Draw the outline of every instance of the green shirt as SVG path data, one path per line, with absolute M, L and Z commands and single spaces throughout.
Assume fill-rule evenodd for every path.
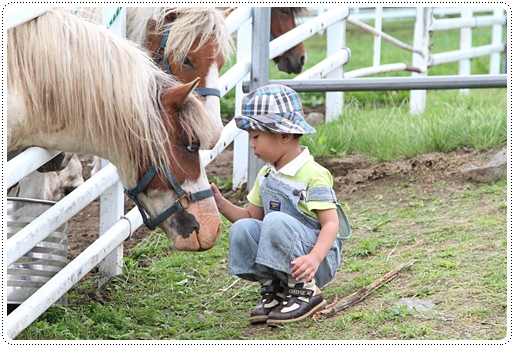
M 279 180 L 302 192 L 303 199 L 300 200 L 298 205 L 300 210 L 309 216 L 317 219 L 317 215 L 316 210 L 336 209 L 335 203 L 331 202 L 313 201 L 309 201 L 308 193 L 308 189 L 312 187 L 333 187 L 333 178 L 330 172 L 320 164 L 316 163 L 306 147 L 302 147 L 302 153 L 293 160 L 278 171 L 278 173 L 273 164 L 268 164 L 262 168 L 259 172 L 253 188 L 247 196 L 249 202 L 258 207 L 263 207 L 262 199 L 260 193 L 260 186 L 265 174 L 269 170 L 270 175 Z

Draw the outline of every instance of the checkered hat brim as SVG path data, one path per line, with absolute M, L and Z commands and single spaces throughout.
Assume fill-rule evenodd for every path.
M 280 85 L 267 85 L 251 92 L 243 98 L 241 115 L 235 117 L 236 126 L 241 129 L 246 130 L 250 129 L 277 133 L 300 134 L 312 134 L 317 131 L 305 121 L 303 114 L 302 104 L 300 99 L 295 91 L 288 87 Z

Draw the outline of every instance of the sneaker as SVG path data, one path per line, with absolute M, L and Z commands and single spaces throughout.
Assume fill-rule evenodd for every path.
M 273 280 L 269 280 L 262 283 L 261 290 L 261 299 L 256 307 L 250 313 L 250 323 L 263 323 L 267 321 L 269 313 L 274 309 L 279 306 L 284 296 L 285 289 L 282 283 L 277 279 Z
M 291 287 L 286 288 L 286 296 L 279 306 L 268 315 L 267 325 L 276 326 L 281 324 L 299 321 L 306 319 L 322 309 L 327 303 L 323 298 L 322 293 L 315 295 L 317 288 L 314 284 L 314 290 L 304 288 L 304 283 L 298 283 Z

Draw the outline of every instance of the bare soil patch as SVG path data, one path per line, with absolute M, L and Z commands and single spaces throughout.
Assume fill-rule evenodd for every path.
M 340 158 L 318 158 L 318 162 L 332 172 L 334 179 L 334 188 L 340 201 L 376 199 L 379 194 L 385 200 L 388 194 L 396 194 L 392 188 L 400 184 L 408 184 L 413 191 L 426 193 L 435 192 L 444 195 L 463 190 L 476 183 L 468 179 L 461 171 L 472 166 L 482 166 L 499 151 L 493 150 L 482 152 L 472 149 L 463 148 L 450 153 L 431 153 L 392 162 L 379 162 L 356 153 Z M 73 259 L 98 238 L 99 218 L 99 200 L 97 199 L 68 222 L 69 236 L 69 261 Z M 207 175 L 216 176 L 222 179 L 227 179 L 232 174 L 233 150 L 229 147 L 225 151 L 206 167 Z M 152 232 L 145 227 L 140 227 L 133 234 L 130 240 L 124 241 L 124 254 L 128 255 L 131 248 L 144 239 Z M 238 205 L 246 204 L 246 193 L 244 189 L 225 191 L 225 196 Z M 90 157 L 81 157 L 85 179 L 90 176 Z M 132 201 L 125 197 L 125 211 L 134 208 Z M 441 190 L 443 182 L 445 189 Z

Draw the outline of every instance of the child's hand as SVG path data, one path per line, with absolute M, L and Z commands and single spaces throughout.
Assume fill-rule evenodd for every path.
M 314 255 L 306 254 L 295 259 L 290 263 L 293 265 L 292 270 L 292 276 L 298 281 L 310 282 L 313 278 L 316 273 L 319 266 L 320 262 Z
M 214 183 L 211 183 L 210 186 L 214 193 L 214 197 L 216 204 L 219 209 L 220 205 L 220 204 L 223 199 L 223 197 L 221 193 L 217 187 Z

